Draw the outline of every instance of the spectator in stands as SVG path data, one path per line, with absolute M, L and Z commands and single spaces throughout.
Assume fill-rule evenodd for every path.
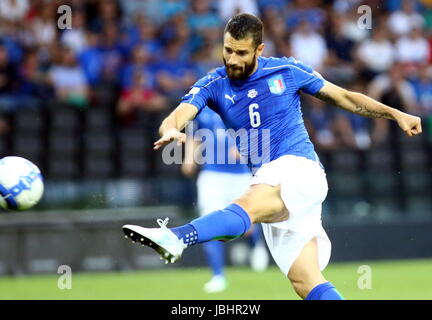
M 419 110 L 417 106 L 415 92 L 413 86 L 405 79 L 405 75 L 403 73 L 403 66 L 399 64 L 394 64 L 388 72 L 377 76 L 368 84 L 367 95 L 383 103 L 413 114 L 419 114 Z M 374 119 L 374 131 L 372 135 L 372 139 L 373 143 L 378 144 L 382 143 L 388 139 L 389 129 L 388 121 L 381 119 Z
M 9 57 L 7 50 L 4 46 L 0 46 L 0 110 L 5 111 L 13 111 L 17 106 L 18 101 L 17 100 L 16 94 L 18 91 L 19 85 L 18 78 L 18 72 L 15 66 L 10 62 Z
M 422 28 L 425 22 L 423 17 L 417 12 L 415 6 L 415 1 L 411 0 L 403 0 L 401 10 L 396 11 L 391 14 L 388 21 L 388 25 L 390 30 L 394 36 L 404 36 L 409 34 L 413 28 Z
M 335 109 L 335 129 L 341 146 L 343 147 L 362 150 L 367 150 L 372 144 L 370 131 L 371 119 L 359 116 L 341 109 Z M 350 82 L 344 85 L 348 90 L 356 92 L 365 92 L 366 90 L 362 81 L 353 76 Z
M 222 24 L 221 20 L 217 13 L 211 10 L 209 0 L 191 0 L 191 12 L 189 16 L 188 22 L 190 27 L 192 31 L 197 32 L 203 31 L 209 29 L 218 29 Z
M 331 22 L 330 26 L 327 30 L 326 35 L 326 41 L 328 48 L 328 55 L 323 73 L 324 77 L 330 81 L 336 83 L 340 83 L 350 81 L 354 77 L 356 72 L 354 63 L 353 52 L 355 43 L 343 34 L 342 21 L 336 17 L 330 20 Z
M 233 16 L 239 13 L 247 13 L 255 15 L 259 15 L 257 4 L 255 0 L 219 0 L 218 3 L 218 9 L 220 18 L 226 22 Z
M 426 63 L 429 59 L 429 44 L 427 40 L 423 37 L 422 33 L 422 29 L 415 27 L 410 31 L 409 35 L 399 38 L 396 43 L 397 57 L 399 62 L 405 63 L 418 64 L 422 64 Z
M 90 85 L 94 88 L 98 87 L 101 83 L 102 70 L 103 66 L 103 54 L 100 45 L 100 36 L 96 33 L 90 31 L 86 33 L 86 45 L 84 49 L 79 53 L 78 57 L 79 61 L 87 80 Z
M 364 41 L 360 44 L 357 50 L 356 55 L 357 62 L 358 62 L 362 71 L 362 76 L 369 81 L 379 74 L 387 71 L 392 66 L 395 61 L 395 49 L 391 41 L 389 41 L 386 29 L 382 26 L 372 29 L 372 38 Z
M 118 83 L 118 75 L 124 62 L 125 56 L 127 51 L 121 40 L 121 35 L 118 24 L 113 22 L 109 22 L 104 25 L 103 32 L 101 39 L 101 44 L 100 49 L 102 56 L 102 62 L 103 62 L 101 70 L 102 72 L 101 76 L 101 80 L 102 84 L 111 90 L 116 90 Z
M 9 61 L 9 55 L 7 49 L 2 45 L 0 48 L 0 93 L 7 93 L 14 92 L 18 87 L 18 73 L 14 64 Z
M 263 42 L 265 43 L 265 48 L 264 56 L 272 56 L 285 55 L 281 53 L 285 50 L 289 52 L 289 39 L 285 24 L 284 19 L 281 13 L 276 8 L 269 4 L 269 5 L 265 7 L 265 11 L 263 13 L 262 20 L 264 24 L 264 28 L 266 31 L 264 34 Z M 292 54 L 285 54 L 286 56 L 290 56 Z
M 155 56 L 159 54 L 162 48 L 162 46 L 156 34 L 156 30 L 157 26 L 150 20 L 140 15 L 137 19 L 136 24 L 131 27 L 128 31 L 127 38 L 127 46 L 128 52 L 138 45 L 144 46 L 147 51 L 153 56 Z
M 361 1 L 359 0 L 336 0 L 334 1 L 333 2 L 333 11 L 338 14 L 346 14 L 350 12 L 355 8 L 358 8 L 360 4 Z
M 334 109 L 328 109 L 323 101 L 316 99 L 312 99 L 304 95 L 305 103 L 303 105 L 307 107 L 303 110 L 305 117 L 305 123 L 312 140 L 316 145 L 318 150 L 327 151 L 334 150 L 340 147 L 340 144 L 336 136 L 336 132 L 334 118 Z
M 144 1 L 140 0 L 129 0 L 125 1 L 120 1 L 121 9 L 124 15 L 123 17 L 123 21 L 126 25 L 130 23 L 131 18 L 135 19 L 139 15 L 144 15 L 144 18 L 149 19 L 154 23 L 159 23 L 162 19 L 160 11 L 160 0 L 148 0 Z
M 54 2 L 45 2 L 41 8 L 37 8 L 40 10 L 40 14 L 34 18 L 32 28 L 31 26 L 32 35 L 36 41 L 36 45 L 47 48 L 55 45 L 55 41 L 57 40 L 57 8 Z
M 304 20 L 301 22 L 299 22 L 295 30 L 291 36 L 290 44 L 293 56 L 297 59 L 311 66 L 314 70 L 321 71 L 328 53 L 326 43 L 323 37 L 319 33 L 314 31 L 311 25 L 308 21 Z
M 184 44 L 180 41 L 171 41 L 166 45 L 165 50 L 161 56 L 158 64 L 156 68 L 156 83 L 159 91 L 167 97 L 168 99 L 177 100 L 182 97 L 189 88 L 197 79 L 194 69 L 187 57 L 184 56 Z
M 27 0 L 3 0 L 1 1 L 0 2 L 0 18 L 6 20 L 15 22 L 16 21 L 22 21 L 27 14 L 29 9 L 29 1 Z
M 161 19 L 157 22 L 164 24 L 174 15 L 185 12 L 188 10 L 189 5 L 188 1 L 184 0 L 162 0 L 160 1 L 159 2 L 159 10 L 158 10 L 161 17 L 160 16 Z
M 147 50 L 143 45 L 136 45 L 132 52 L 131 62 L 125 65 L 122 70 L 121 75 L 121 84 L 122 88 L 131 88 L 134 81 L 134 78 L 137 73 L 141 73 L 145 77 L 147 86 L 149 88 L 154 88 L 155 84 L 155 80 L 153 74 L 152 66 L 150 63 L 151 58 L 150 54 Z
M 426 64 L 424 64 L 417 69 L 419 70 L 418 77 L 412 81 L 415 92 L 417 101 L 419 108 L 420 114 L 427 116 L 432 116 L 432 67 Z
M 257 0 L 257 4 L 261 15 L 265 15 L 265 12 L 268 10 L 276 10 L 281 11 L 286 5 L 286 0 Z
M 86 33 L 85 29 L 86 25 L 86 16 L 84 10 L 74 10 L 73 13 L 72 25 L 72 29 L 68 29 L 64 30 L 61 36 L 60 40 L 61 44 L 70 48 L 78 55 L 86 46 Z
M 122 19 L 122 15 L 119 4 L 116 0 L 104 0 L 96 2 L 97 6 L 97 15 L 90 20 L 90 27 L 93 31 L 98 32 L 103 32 L 106 26 L 110 24 L 118 24 Z
M 58 49 L 58 55 L 56 58 L 57 62 L 54 64 L 49 72 L 51 83 L 54 88 L 56 97 L 59 101 L 67 103 L 77 107 L 86 107 L 88 103 L 89 93 L 88 83 L 83 70 L 77 62 L 75 55 L 72 49 L 65 47 Z
M 22 59 L 24 54 L 23 41 L 24 32 L 22 33 L 20 32 L 20 28 L 18 23 L 12 23 L 4 22 L 0 21 L 0 39 L 1 45 L 7 49 L 8 59 L 9 62 L 15 64 L 19 64 Z
M 432 30 L 432 1 L 428 0 L 420 0 L 421 3 L 423 8 L 421 12 L 420 12 L 422 15 L 424 19 L 425 23 L 424 27 L 426 30 L 426 31 L 430 33 Z
M 286 21 L 287 28 L 290 30 L 293 30 L 297 28 L 299 24 L 304 23 L 305 20 L 315 32 L 321 30 L 324 25 L 326 18 L 325 11 L 316 5 L 316 1 L 312 0 L 295 0 L 291 2 L 290 0 L 288 13 Z
M 343 32 L 343 22 L 338 16 L 330 18 L 330 27 L 327 31 L 325 35 L 325 39 L 328 47 L 328 50 L 334 54 L 340 62 L 346 63 L 350 63 L 353 61 L 353 57 L 354 41 L 346 37 L 346 36 Z
M 49 84 L 48 76 L 39 63 L 39 58 L 35 49 L 29 49 L 26 53 L 22 63 L 18 71 L 20 82 L 19 91 L 21 97 L 27 97 L 27 104 L 30 103 L 33 108 L 42 106 L 42 103 L 51 99 L 53 95 L 52 88 Z
M 159 34 L 160 44 L 164 46 L 172 41 L 179 41 L 183 43 L 185 52 L 184 53 L 185 56 L 190 56 L 192 52 L 196 50 L 201 46 L 204 39 L 197 39 L 191 36 L 191 31 L 187 20 L 187 16 L 185 12 L 178 12 L 180 13 L 173 14 L 166 23 L 162 26 Z
M 196 49 L 200 46 L 206 41 L 218 42 L 220 39 L 220 29 L 222 26 L 222 21 L 218 15 L 216 10 L 212 9 L 210 6 L 209 0 L 191 0 L 191 11 L 188 17 L 188 24 L 191 31 L 192 35 L 197 38 Z
M 160 112 L 167 108 L 167 101 L 164 97 L 154 90 L 145 75 L 138 71 L 134 72 L 131 86 L 123 90 L 117 105 L 117 112 L 123 125 L 131 125 L 135 119 L 136 111 L 155 112 Z
M 210 71 L 220 66 L 222 59 L 220 54 L 221 50 L 220 47 L 213 44 L 209 42 L 207 42 L 198 49 L 193 56 L 193 61 L 196 66 L 195 68 L 198 78 L 203 77 Z
M 358 24 L 359 16 L 357 11 L 358 7 L 356 5 L 352 10 L 343 15 L 336 15 L 336 18 L 341 20 L 342 26 L 342 32 L 345 37 L 356 43 L 363 41 L 369 37 L 369 30 L 366 28 L 359 28 Z
M 26 90 L 25 85 L 26 84 L 23 80 L 20 73 L 19 67 L 9 59 L 7 48 L 0 46 L 0 112 L 14 112 L 22 109 L 35 108 L 39 107 L 39 102 L 36 97 L 32 95 L 34 92 Z

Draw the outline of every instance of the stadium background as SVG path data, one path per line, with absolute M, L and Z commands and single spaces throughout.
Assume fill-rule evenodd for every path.
M 385 259 L 432 258 L 432 178 L 431 174 L 432 108 L 432 1 L 259 0 L 225 1 L 193 0 L 103 0 L 1 0 L 0 8 L 0 156 L 17 155 L 30 159 L 39 166 L 44 175 L 46 190 L 41 202 L 31 213 L 0 212 L 0 286 L 8 287 L 11 295 L 3 294 L 2 298 L 23 296 L 11 294 L 20 285 L 13 277 L 28 274 L 55 274 L 60 264 L 70 265 L 73 271 L 124 271 L 140 269 L 151 273 L 163 266 L 156 255 L 123 241 L 120 226 L 126 222 L 155 225 L 154 218 L 168 216 L 175 226 L 196 215 L 195 182 L 181 176 L 179 165 L 166 165 L 161 160 L 161 153 L 151 150 L 160 122 L 175 106 L 191 85 L 211 68 L 221 65 L 222 30 L 228 18 L 240 10 L 260 15 L 265 24 L 265 56 L 293 56 L 312 66 L 327 79 L 349 89 L 363 92 L 389 105 L 422 117 L 424 132 L 421 136 L 409 139 L 391 122 L 358 117 L 306 96 L 302 97 L 305 120 L 320 157 L 327 170 L 330 191 L 324 209 L 323 219 L 333 243 L 332 261 L 372 261 Z M 205 274 L 202 252 L 193 247 L 180 263 L 168 268 L 197 267 Z M 65 3 L 72 8 L 72 29 L 59 29 L 57 8 Z M 359 5 L 368 5 L 372 10 L 372 29 L 360 28 L 358 22 L 364 12 L 358 13 Z M 245 266 L 240 246 L 230 242 L 231 255 L 228 260 L 231 265 Z M 414 265 L 413 270 L 424 270 Z

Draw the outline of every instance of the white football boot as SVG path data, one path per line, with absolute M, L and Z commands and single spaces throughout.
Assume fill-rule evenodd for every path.
M 166 264 L 169 262 L 173 263 L 179 260 L 183 252 L 187 245 L 181 240 L 170 230 L 166 226 L 170 218 L 166 218 L 165 220 L 157 219 L 157 222 L 161 228 L 146 228 L 135 225 L 124 225 L 122 228 L 126 238 L 130 238 L 133 243 L 140 242 L 143 246 L 146 245 L 158 252 L 162 259 L 164 259 Z

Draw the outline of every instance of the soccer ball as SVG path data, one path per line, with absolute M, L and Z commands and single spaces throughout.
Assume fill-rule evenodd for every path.
M 38 203 L 42 196 L 44 189 L 44 185 L 42 176 L 38 167 L 28 160 L 21 157 L 12 156 L 8 156 L 0 159 L 0 207 L 11 210 L 18 210 L 16 211 L 26 210 Z

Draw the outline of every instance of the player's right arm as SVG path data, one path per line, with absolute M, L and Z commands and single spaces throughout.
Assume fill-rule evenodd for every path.
M 190 136 L 189 135 L 186 139 L 185 146 L 185 155 L 184 160 L 181 166 L 181 171 L 185 177 L 191 178 L 195 173 L 197 170 L 198 166 L 195 160 L 196 156 L 196 150 L 198 150 L 201 144 L 200 142 L 194 140 L 194 138 Z
M 189 121 L 193 120 L 199 111 L 197 107 L 191 104 L 187 103 L 180 103 L 178 107 L 174 110 L 171 113 L 168 117 L 164 119 L 159 129 L 160 139 L 154 143 L 154 150 L 158 150 L 160 148 L 164 145 L 176 139 L 179 143 L 185 143 L 186 139 L 186 134 L 181 132 Z
M 211 74 L 202 78 L 195 83 L 189 92 L 182 98 L 182 102 L 178 106 L 162 123 L 159 129 L 160 139 L 154 143 L 154 150 L 157 150 L 166 144 L 174 140 L 177 140 L 179 144 L 186 142 L 186 135 L 181 132 L 185 127 L 189 121 L 193 120 L 198 113 L 207 105 L 210 105 L 214 99 L 213 93 L 210 86 L 214 81 L 219 79 L 221 77 L 216 77 Z

